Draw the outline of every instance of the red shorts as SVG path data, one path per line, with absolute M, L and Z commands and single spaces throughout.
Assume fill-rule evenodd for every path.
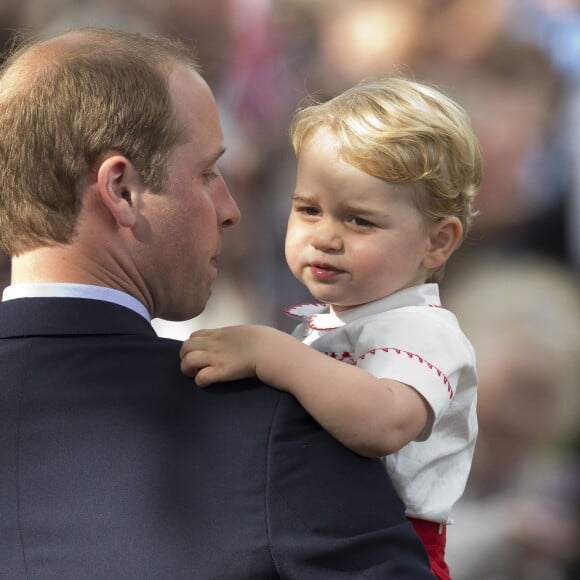
M 446 525 L 410 517 L 408 519 L 412 524 L 417 534 L 425 545 L 429 558 L 431 570 L 439 580 L 451 580 L 450 572 L 445 560 L 446 532 Z

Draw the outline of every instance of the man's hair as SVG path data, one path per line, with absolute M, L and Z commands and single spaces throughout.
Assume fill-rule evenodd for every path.
M 185 139 L 168 89 L 168 76 L 173 66 L 178 62 L 197 72 L 199 68 L 194 54 L 186 47 L 163 38 L 116 30 L 82 29 L 51 40 L 24 43 L 9 56 L 0 70 L 0 246 L 12 254 L 40 246 L 71 242 L 82 202 L 81 195 L 89 170 L 110 152 L 125 155 L 140 173 L 146 186 L 158 193 L 165 185 L 167 156 L 173 147 Z
M 446 216 L 457 216 L 463 225 L 463 238 L 467 235 L 474 212 L 473 201 L 482 181 L 482 161 L 478 144 L 466 112 L 455 102 L 434 88 L 405 78 L 387 77 L 362 82 L 326 102 L 313 104 L 298 111 L 291 126 L 290 134 L 295 153 L 299 155 L 304 144 L 314 133 L 323 128 L 330 131 L 336 141 L 336 152 L 343 161 L 370 175 L 391 183 L 415 183 L 415 204 L 432 223 Z M 430 279 L 434 281 L 441 278 L 443 267 L 431 273 Z

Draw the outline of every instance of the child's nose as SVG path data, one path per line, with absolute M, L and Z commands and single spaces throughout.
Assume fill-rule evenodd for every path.
M 343 246 L 342 238 L 334 225 L 328 220 L 321 220 L 316 227 L 312 237 L 312 245 L 317 249 L 323 251 L 338 251 L 342 250 Z

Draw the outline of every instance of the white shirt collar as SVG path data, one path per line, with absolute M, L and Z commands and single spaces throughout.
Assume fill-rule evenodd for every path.
M 21 298 L 49 297 L 68 298 L 81 298 L 99 300 L 116 304 L 130 309 L 137 313 L 150 322 L 151 320 L 150 314 L 144 305 L 134 297 L 122 291 L 106 287 L 84 284 L 56 283 L 22 283 L 8 286 L 3 290 L 2 301 L 6 301 Z
M 341 327 L 348 323 L 361 318 L 394 309 L 409 306 L 426 306 L 441 307 L 438 284 L 429 283 L 406 288 L 381 299 L 346 310 L 337 312 L 329 305 L 320 304 L 302 305 L 286 310 L 290 316 L 302 318 L 307 320 L 310 327 L 317 330 L 328 330 Z
M 441 306 L 438 284 L 433 283 L 428 283 L 405 288 L 381 299 L 349 309 L 345 311 L 335 312 L 336 316 L 345 323 L 378 313 L 409 306 Z M 333 312 L 332 307 L 329 311 Z

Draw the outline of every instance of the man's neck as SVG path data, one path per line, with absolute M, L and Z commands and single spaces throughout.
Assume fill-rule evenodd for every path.
M 103 280 L 100 280 L 98 275 L 93 274 L 93 269 L 88 265 L 82 264 L 75 258 L 74 253 L 67 248 L 58 246 L 53 246 L 33 249 L 12 257 L 11 284 L 30 283 L 73 283 L 106 286 Z
M 88 258 L 89 253 L 78 252 L 74 246 L 63 245 L 37 248 L 12 257 L 11 284 L 72 284 L 106 288 L 126 293 L 145 306 L 147 311 L 151 313 L 151 306 L 129 276 L 119 267 L 115 263 L 109 264 L 103 264 L 97 260 Z

